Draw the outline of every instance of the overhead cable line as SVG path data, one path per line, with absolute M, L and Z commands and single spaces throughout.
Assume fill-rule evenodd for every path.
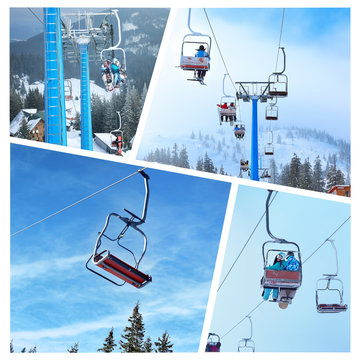
M 44 22 L 30 9 L 32 8 L 28 8 L 28 10 L 41 22 L 44 26 Z
M 255 226 L 249 237 L 238 255 L 227 273 L 219 286 L 217 291 L 219 291 L 222 286 L 230 273 L 232 270 L 237 261 L 240 257 L 248 243 L 258 227 L 260 223 L 264 217 L 266 213 L 266 211 L 264 211 L 258 222 Z M 273 202 L 278 192 L 276 192 L 276 193 L 271 201 L 269 205 Z
M 327 237 L 321 245 L 310 254 L 311 255 L 307 257 L 303 262 L 304 263 L 314 255 L 326 242 L 327 241 L 339 230 L 340 230 L 340 229 L 351 217 L 350 215 L 329 237 Z
M 60 213 L 96 195 L 120 183 L 130 178 L 140 172 L 146 169 L 146 167 L 139 169 L 133 173 L 109 185 L 81 199 L 70 205 L 69 205 L 62 209 L 57 211 L 54 213 L 28 226 L 27 226 L 20 230 L 10 235 L 10 237 L 11 237 L 24 231 Z
M 207 12 L 205 8 L 203 9 L 210 27 L 212 33 L 217 47 L 221 57 L 223 64 L 231 82 L 236 92 L 237 89 L 234 82 L 231 77 L 229 71 L 227 67 L 223 56 L 221 51 L 217 40 L 213 29 L 209 18 Z
M 223 338 L 227 335 L 232 331 L 240 324 L 250 315 L 258 308 L 259 308 L 261 304 L 262 304 L 267 301 L 265 300 L 263 300 L 258 304 L 246 315 L 220 338 Z M 331 235 L 327 237 L 325 241 L 307 258 L 302 262 L 303 264 L 316 252 L 323 246 L 325 242 L 329 239 L 351 218 L 351 216 L 349 216 Z
M 283 28 L 284 19 L 285 11 L 285 7 L 283 10 L 281 26 L 279 40 L 277 56 L 276 60 L 275 69 L 275 74 L 276 72 L 276 71 L 278 63 L 279 55 L 281 47 L 281 43 Z

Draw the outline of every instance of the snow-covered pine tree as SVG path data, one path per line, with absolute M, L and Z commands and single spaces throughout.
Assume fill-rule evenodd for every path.
M 280 177 L 280 183 L 281 185 L 290 186 L 290 166 L 291 165 L 287 164 L 283 166 Z
M 290 165 L 289 182 L 288 186 L 298 188 L 300 184 L 300 175 L 301 161 L 299 157 L 298 157 L 295 152 L 291 160 Z
M 10 120 L 11 122 L 20 111 L 23 107 L 22 101 L 20 95 L 16 92 L 14 88 L 12 88 L 10 92 Z
M 19 138 L 26 139 L 31 139 L 30 133 L 30 129 L 27 122 L 25 118 L 24 118 L 21 123 L 21 124 L 17 133 L 17 137 Z
M 166 330 L 163 334 L 161 338 L 159 337 L 157 342 L 154 342 L 154 344 L 156 347 L 156 348 L 155 352 L 160 353 L 171 353 L 173 352 L 172 348 L 174 344 L 172 344 L 170 340 L 170 336 Z
M 178 146 L 176 143 L 174 143 L 172 151 L 171 164 L 175 166 L 178 166 L 179 161 Z
M 274 159 L 272 158 L 270 159 L 269 168 L 269 172 L 271 175 L 270 182 L 276 184 L 278 183 L 279 179 L 279 175 L 276 163 Z
M 183 145 L 183 147 L 179 154 L 178 166 L 184 168 L 190 168 L 190 166 L 187 151 L 185 145 Z
M 313 176 L 313 172 L 312 167 L 310 163 L 309 158 L 306 158 L 303 164 L 301 164 L 300 169 L 299 186 L 300 188 L 305 189 L 312 190 L 312 186 L 313 180 L 312 181 Z
M 113 352 L 114 348 L 118 345 L 115 344 L 113 333 L 113 329 L 112 327 L 107 337 L 106 338 L 102 348 L 97 349 L 98 352 L 102 352 L 107 353 Z
M 203 171 L 204 165 L 204 161 L 202 156 L 199 156 L 196 164 L 196 170 L 201 171 Z
M 134 307 L 132 315 L 129 317 L 128 321 L 130 325 L 124 328 L 124 333 L 121 337 L 125 340 L 120 340 L 119 344 L 123 352 L 144 352 L 144 340 L 145 330 L 144 325 L 141 314 L 139 311 L 139 303 L 138 301 L 135 307 Z
M 203 171 L 205 171 L 211 173 L 217 173 L 217 171 L 213 163 L 213 162 L 206 152 L 204 158 L 203 167 Z
M 314 162 L 313 169 L 312 186 L 312 190 L 320 192 L 324 192 L 325 180 L 324 182 L 322 167 L 320 156 L 317 156 Z

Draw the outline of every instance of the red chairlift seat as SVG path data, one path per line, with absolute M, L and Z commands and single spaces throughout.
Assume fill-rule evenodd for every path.
M 346 311 L 348 307 L 346 304 L 319 304 L 317 307 L 317 311 L 320 313 L 336 313 Z
M 299 288 L 301 281 L 301 276 L 300 271 L 275 270 L 267 269 L 266 268 L 263 285 L 265 287 L 271 287 L 292 288 Z
M 149 275 L 143 273 L 137 269 L 116 257 L 108 252 L 105 256 L 101 256 L 105 251 L 103 253 L 99 254 L 95 257 L 96 265 L 112 274 L 117 277 L 138 288 L 143 287 L 152 281 L 152 277 Z
M 206 347 L 206 352 L 220 352 L 220 343 L 208 343 Z

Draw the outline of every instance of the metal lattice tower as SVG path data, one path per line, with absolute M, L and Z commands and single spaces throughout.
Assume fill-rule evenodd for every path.
M 100 57 L 101 51 L 111 46 L 111 42 L 113 30 L 107 18 L 114 13 L 117 15 L 116 9 L 106 13 L 71 13 L 63 14 L 62 19 L 62 36 L 64 51 L 64 58 L 72 62 L 78 61 L 80 63 L 81 113 L 81 149 L 93 150 L 92 128 L 91 109 L 90 86 L 89 65 L 89 61 L 100 61 Z M 99 16 L 103 18 L 99 26 L 94 24 L 94 18 Z
M 79 47 L 80 55 L 80 79 L 81 113 L 81 148 L 88 150 L 93 150 L 92 133 L 91 110 L 90 88 L 89 69 L 89 45 L 90 39 L 87 37 L 77 39 Z
M 44 8 L 44 37 L 45 81 L 45 142 L 56 144 L 67 146 L 66 121 L 64 89 L 64 76 L 62 56 L 62 48 L 60 10 L 59 8 Z

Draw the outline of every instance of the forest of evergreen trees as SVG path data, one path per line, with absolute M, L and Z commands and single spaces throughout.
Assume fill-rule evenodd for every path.
M 280 170 L 274 159 L 270 159 L 270 166 L 269 171 L 270 177 L 269 182 L 282 185 L 321 192 L 327 192 L 335 185 L 351 184 L 349 174 L 345 177 L 344 173 L 337 167 L 338 156 L 334 154 L 329 155 L 324 166 L 319 155 L 312 165 L 308 158 L 302 160 L 295 152 L 289 164 L 282 165 Z M 186 168 L 195 168 L 196 170 L 227 175 L 222 164 L 219 169 L 214 164 L 207 151 L 204 155 L 199 156 L 194 167 L 190 165 L 187 148 L 183 144 L 180 151 L 178 146 L 175 142 L 172 148 L 157 148 L 153 151 L 150 151 L 144 158 L 145 161 L 156 162 Z M 221 151 L 225 145 L 224 138 L 216 144 L 208 135 L 203 135 L 199 132 L 199 140 L 201 140 L 204 148 L 209 147 L 205 144 L 211 143 Z M 234 161 L 239 162 L 236 158 L 236 152 L 232 156 Z M 191 139 L 195 140 L 195 134 L 191 133 Z M 240 162 L 239 165 L 239 176 L 243 177 L 240 171 Z M 259 175 L 261 176 L 261 170 Z
M 106 100 L 93 93 L 91 100 L 92 122 L 93 133 L 106 133 L 119 127 L 119 121 L 117 111 L 120 111 L 122 123 L 122 128 L 124 135 L 124 142 L 128 147 L 131 140 L 135 135 L 145 99 L 147 94 L 147 86 L 145 83 L 140 94 L 133 84 L 128 84 L 123 86 L 120 92 L 114 92 L 110 100 Z M 10 95 L 10 120 L 11 122 L 21 109 L 35 108 L 39 111 L 43 111 L 45 106 L 44 103 L 44 97 L 37 88 L 33 90 L 26 91 L 20 87 L 20 91 L 16 91 L 15 88 L 11 88 Z M 74 124 L 75 129 L 80 131 L 80 114 L 77 114 L 76 120 Z M 28 134 L 25 129 L 18 137 L 27 138 Z
M 104 341 L 101 347 L 96 350 L 99 352 L 110 353 L 116 350 L 115 348 L 118 347 L 119 351 L 123 353 L 149 353 L 153 352 L 158 353 L 171 353 L 174 344 L 170 341 L 170 336 L 166 330 L 156 341 L 152 342 L 150 336 L 145 337 L 145 327 L 142 315 L 139 311 L 139 303 L 138 301 L 133 310 L 132 314 L 128 319 L 128 326 L 125 327 L 118 343 L 115 341 L 114 334 L 114 328 L 112 327 Z M 76 342 L 66 351 L 70 353 L 78 353 L 80 346 L 79 342 Z M 37 351 L 36 345 L 27 352 L 34 353 L 38 352 Z M 11 339 L 10 346 L 10 353 L 14 352 L 13 342 Z M 24 353 L 28 351 L 24 347 L 20 352 Z

